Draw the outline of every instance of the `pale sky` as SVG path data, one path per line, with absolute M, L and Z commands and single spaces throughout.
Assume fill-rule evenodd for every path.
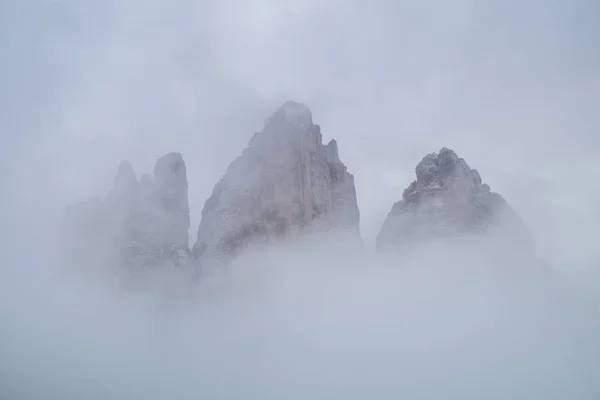
M 600 199 L 600 0 L 33 0 L 0 0 L 0 246 L 0 398 L 95 399 L 235 398 L 252 399 L 541 399 L 600 399 L 599 245 Z M 371 248 L 387 212 L 414 178 L 414 168 L 425 154 L 451 147 L 518 211 L 534 235 L 539 255 L 563 271 L 595 266 L 594 272 L 556 274 L 557 279 L 523 280 L 521 273 L 490 280 L 476 265 L 459 265 L 452 252 L 415 250 L 389 260 L 382 253 L 356 254 L 346 247 L 294 246 L 272 249 L 266 258 L 246 258 L 229 270 L 194 283 L 193 296 L 174 270 L 132 291 L 94 274 L 84 263 L 74 270 L 55 264 L 60 218 L 65 205 L 109 192 L 120 161 L 129 159 L 137 174 L 151 172 L 156 159 L 170 151 L 182 152 L 188 167 L 193 245 L 202 205 L 229 165 L 271 113 L 287 99 L 306 103 L 327 140 L 336 137 L 341 158 L 355 176 L 363 238 Z
M 342 159 L 356 179 L 363 237 L 371 245 L 387 213 L 414 177 L 414 167 L 424 155 L 445 146 L 454 149 L 496 191 L 501 192 L 525 220 L 536 238 L 539 254 L 564 267 L 598 264 L 597 227 L 600 220 L 600 111 L 600 4 L 595 0 L 552 1 L 480 0 L 441 1 L 247 0 L 200 1 L 184 0 L 28 1 L 0 1 L 0 132 L 3 140 L 1 172 L 10 194 L 4 201 L 15 209 L 6 214 L 16 222 L 50 227 L 64 204 L 107 192 L 121 159 L 130 159 L 137 174 L 151 171 L 155 159 L 170 151 L 182 152 L 188 166 L 193 239 L 198 226 L 200 211 L 214 184 L 271 112 L 289 98 L 306 104 L 312 109 L 314 122 L 321 125 L 325 140 L 337 138 Z

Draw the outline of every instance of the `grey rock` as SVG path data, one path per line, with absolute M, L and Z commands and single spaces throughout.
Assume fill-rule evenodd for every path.
M 160 211 L 162 223 L 160 230 L 164 235 L 162 241 L 171 244 L 178 249 L 187 249 L 189 245 L 190 216 L 188 198 L 188 188 L 186 166 L 181 154 L 177 153 L 170 153 L 157 160 L 154 170 L 154 193 L 156 202 L 155 206 Z
M 400 249 L 408 245 L 433 240 L 462 237 L 493 238 L 493 242 L 498 244 L 497 248 L 506 255 L 510 253 L 514 255 L 532 257 L 534 253 L 533 241 L 524 223 L 501 195 L 490 191 L 489 185 L 483 183 L 478 171 L 470 168 L 468 164 L 453 151 L 443 147 L 439 152 L 426 155 L 416 167 L 416 180 L 412 182 L 404 192 L 401 201 L 395 203 L 387 217 L 377 238 L 377 247 Z
M 263 129 L 252 137 L 247 147 L 239 157 L 231 163 L 203 207 L 197 240 L 192 252 L 195 260 L 202 262 L 215 259 L 222 261 L 231 260 L 242 251 L 252 246 L 261 246 L 309 232 L 322 231 L 352 232 L 355 238 L 359 238 L 358 226 L 359 216 L 353 177 L 338 157 L 337 143 L 333 140 L 326 146 L 322 144 L 321 128 L 312 122 L 312 112 L 304 105 L 289 100 L 268 118 Z
M 337 142 L 333 138 L 326 146 L 327 161 L 330 169 L 330 173 L 332 184 L 332 217 L 331 219 L 338 228 L 354 231 L 357 236 L 359 236 L 358 230 L 360 218 L 353 175 L 348 172 L 346 166 L 341 162 L 339 158 Z
M 138 183 L 131 164 L 125 161 L 120 163 L 113 187 L 104 199 L 99 197 L 66 208 L 64 216 L 64 233 L 66 249 L 72 261 L 82 264 L 89 264 L 140 267 L 169 264 L 178 266 L 186 262 L 189 254 L 189 229 L 190 223 L 188 199 L 188 189 L 185 163 L 180 153 L 169 153 L 157 161 L 154 170 L 154 177 L 144 173 Z
M 114 187 L 115 190 L 126 190 L 137 183 L 137 179 L 135 173 L 131 164 L 127 161 L 122 161 L 119 166 L 117 174 L 115 178 Z

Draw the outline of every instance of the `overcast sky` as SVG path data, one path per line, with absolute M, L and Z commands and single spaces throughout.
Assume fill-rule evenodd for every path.
M 414 177 L 414 167 L 423 156 L 444 146 L 454 149 L 519 211 L 536 238 L 539 254 L 564 267 L 588 265 L 600 257 L 596 234 L 600 215 L 600 3 L 596 0 L 491 0 L 424 1 L 260 0 L 195 1 L 191 0 L 20 1 L 0 0 L 0 133 L 3 137 L 1 174 L 10 195 L 3 200 L 14 207 L 7 217 L 27 216 L 27 224 L 50 224 L 65 204 L 108 192 L 119 161 L 129 159 L 138 174 L 151 171 L 155 159 L 169 151 L 182 152 L 188 165 L 193 238 L 199 222 L 200 209 L 215 183 L 272 111 L 289 98 L 310 106 L 315 122 L 321 125 L 325 140 L 337 138 L 342 159 L 355 176 L 365 241 L 372 243 L 388 211 Z
M 450 146 L 519 212 L 536 239 L 538 254 L 563 270 L 600 266 L 600 109 L 600 0 L 0 0 L 0 379 L 0 397 L 77 399 L 252 398 L 300 399 L 363 398 L 589 400 L 600 397 L 599 274 L 563 274 L 555 280 L 484 279 L 475 266 L 458 264 L 448 251 L 403 253 L 402 260 L 335 250 L 330 254 L 318 246 L 272 249 L 267 260 L 247 258 L 226 273 L 199 282 L 198 296 L 189 296 L 175 273 L 160 277 L 156 290 L 124 291 L 97 277 L 81 280 L 52 263 L 63 206 L 109 192 L 120 160 L 130 160 L 137 174 L 151 172 L 156 159 L 170 151 L 182 152 L 187 164 L 194 241 L 203 203 L 224 171 L 273 111 L 288 99 L 307 104 L 326 139 L 337 138 L 341 158 L 355 176 L 364 241 L 371 247 L 387 213 L 413 179 L 416 164 L 428 153 Z M 587 284 L 570 286 L 579 278 Z

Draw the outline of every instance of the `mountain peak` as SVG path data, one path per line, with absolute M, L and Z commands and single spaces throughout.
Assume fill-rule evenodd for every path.
M 443 148 L 437 153 L 427 154 L 418 164 L 415 170 L 416 178 L 403 192 L 402 200 L 394 204 L 377 238 L 377 247 L 396 247 L 408 243 L 421 242 L 435 239 L 468 235 L 490 236 L 493 231 L 495 238 L 502 236 L 505 244 L 510 242 L 510 247 L 520 253 L 533 253 L 533 242 L 525 225 L 501 195 L 490 191 L 489 185 L 483 184 L 479 172 L 472 168 L 451 149 Z
M 481 179 L 477 171 L 471 169 L 464 159 L 460 158 L 453 150 L 444 147 L 437 153 L 431 153 L 425 156 L 418 164 L 415 170 L 417 179 L 416 182 L 417 187 L 421 188 L 429 186 L 433 183 L 440 185 L 450 177 L 460 177 L 469 179 L 478 177 L 479 185 L 481 185 Z
M 135 173 L 131 164 L 129 161 L 123 161 L 119 164 L 118 168 L 114 186 L 117 188 L 127 187 L 136 182 L 137 180 Z
M 358 237 L 358 210 L 353 178 L 339 158 L 335 141 L 326 146 L 322 142 L 320 127 L 312 122 L 311 112 L 305 105 L 289 100 L 276 110 L 268 120 L 263 130 L 255 134 L 241 156 L 232 162 L 206 202 L 202 212 L 202 218 L 198 232 L 198 240 L 194 247 L 194 258 L 199 259 L 233 259 L 239 252 L 252 245 L 263 245 L 310 231 L 335 229 L 352 230 Z
M 119 165 L 114 187 L 103 200 L 87 201 L 67 208 L 65 215 L 67 229 L 65 233 L 70 237 L 73 253 L 100 253 L 108 259 L 96 260 L 110 265 L 147 267 L 152 265 L 168 263 L 179 265 L 184 259 L 182 255 L 189 253 L 188 232 L 190 223 L 189 218 L 188 194 L 185 163 L 180 153 L 170 153 L 157 160 L 154 170 L 154 179 L 147 174 L 143 174 L 138 185 L 131 163 L 124 161 Z
M 312 114 L 311 110 L 305 105 L 291 100 L 286 102 L 282 105 L 267 119 L 266 126 L 273 126 L 278 127 L 282 125 L 292 125 L 311 126 L 313 125 Z
M 288 100 L 278 109 L 290 116 L 300 116 L 307 117 L 312 119 L 312 113 L 310 109 L 305 105 L 296 101 Z

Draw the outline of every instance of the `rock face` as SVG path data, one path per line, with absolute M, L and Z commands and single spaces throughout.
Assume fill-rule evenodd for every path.
M 183 250 L 188 251 L 189 245 L 190 214 L 188 200 L 188 188 L 186 166 L 180 153 L 170 153 L 157 160 L 154 170 L 154 181 L 144 179 L 148 196 L 150 201 L 146 203 L 151 205 L 156 214 L 154 218 L 161 223 L 155 225 L 157 229 L 156 235 L 160 238 L 161 246 L 171 246 L 175 251 Z
M 529 256 L 533 257 L 534 247 L 530 234 L 522 221 L 501 195 L 490 191 L 489 185 L 483 183 L 478 171 L 470 168 L 466 162 L 450 149 L 442 148 L 439 152 L 425 156 L 416 168 L 416 178 L 403 193 L 402 200 L 394 204 L 377 238 L 377 248 L 400 248 L 409 244 L 420 243 L 433 239 L 462 237 L 468 235 L 479 238 L 485 237 L 493 238 L 495 243 L 507 253 Z
M 188 199 L 188 191 L 185 162 L 179 153 L 169 153 L 157 161 L 154 170 L 154 176 L 143 175 L 139 183 L 129 162 L 122 162 L 119 167 L 113 188 L 104 199 L 97 197 L 91 200 L 68 207 L 65 211 L 64 222 L 67 250 L 73 261 L 81 264 L 92 263 L 118 265 L 131 265 L 143 267 L 166 264 L 180 265 L 186 259 L 189 252 L 189 240 L 188 233 L 190 225 Z
M 353 177 L 338 157 L 337 144 L 334 140 L 323 146 L 320 126 L 313 124 L 311 111 L 304 105 L 290 101 L 282 105 L 266 122 L 263 130 L 253 136 L 248 146 L 238 158 L 231 163 L 222 179 L 218 182 L 203 208 L 197 241 L 193 249 L 193 258 L 199 262 L 209 259 L 231 259 L 250 245 L 263 245 L 279 239 L 310 231 L 333 230 L 348 232 L 358 238 L 359 213 Z

